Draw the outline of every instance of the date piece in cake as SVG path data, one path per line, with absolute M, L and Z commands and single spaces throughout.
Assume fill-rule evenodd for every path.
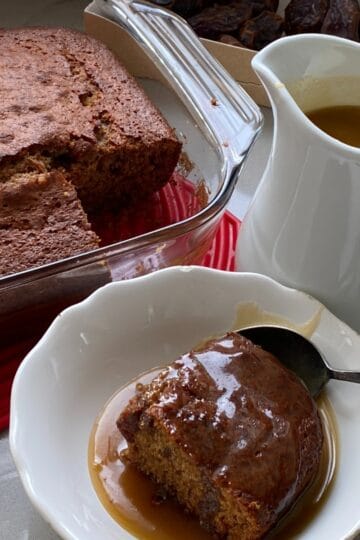
M 6 181 L 15 173 L 48 171 L 61 168 L 74 184 L 86 212 L 108 205 L 128 202 L 158 190 L 167 182 L 178 160 L 181 146 L 171 128 L 134 79 L 104 45 L 90 36 L 69 29 L 39 28 L 0 30 L 0 86 L 1 90 L 0 111 L 0 182 Z
M 142 471 L 151 477 L 170 494 L 176 497 L 183 506 L 199 517 L 201 524 L 221 538 L 248 540 L 255 540 L 267 533 L 293 504 L 313 479 L 318 469 L 323 440 L 322 429 L 316 406 L 302 382 L 271 355 L 237 333 L 230 333 L 219 339 L 215 339 L 181 357 L 166 368 L 149 384 L 138 388 L 136 394 L 121 413 L 116 424 L 128 443 L 127 458 Z
M 0 276 L 22 271 L 74 255 L 92 250 L 99 246 L 99 240 L 97 236 L 92 230 L 78 198 L 74 186 L 64 178 L 60 172 L 48 173 L 26 173 L 15 175 L 8 182 L 0 183 Z

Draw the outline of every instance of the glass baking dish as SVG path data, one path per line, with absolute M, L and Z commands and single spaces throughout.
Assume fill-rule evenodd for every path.
M 181 159 L 179 170 L 187 188 L 203 195 L 197 199 L 203 203 L 194 206 L 193 213 L 186 213 L 169 223 L 155 224 L 151 230 L 83 254 L 19 273 L 0 278 L 0 353 L 7 347 L 22 343 L 30 345 L 40 336 L 54 317 L 65 307 L 81 300 L 101 285 L 111 281 L 133 277 L 172 265 L 200 263 L 210 245 L 226 206 L 235 186 L 241 167 L 262 125 L 262 116 L 258 107 L 219 64 L 210 56 L 187 24 L 177 15 L 143 2 L 127 2 L 119 0 L 96 0 L 87 8 L 85 20 L 88 31 L 105 42 L 112 49 L 122 52 L 121 59 L 131 72 L 132 50 L 137 57 L 143 49 L 146 54 L 137 65 L 134 75 L 142 74 L 141 82 L 154 103 L 159 107 L 182 142 L 187 165 Z

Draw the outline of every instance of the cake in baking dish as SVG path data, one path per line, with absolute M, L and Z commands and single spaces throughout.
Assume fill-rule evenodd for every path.
M 73 219 L 68 198 L 58 196 L 61 190 L 70 193 L 78 217 L 81 206 L 88 215 L 102 209 L 121 208 L 160 189 L 168 180 L 177 164 L 181 147 L 171 128 L 137 83 L 106 46 L 88 35 L 68 29 L 43 27 L 0 30 L 0 181 L 2 201 L 11 199 L 13 222 L 9 223 L 9 215 L 3 201 L 0 205 L 0 230 L 3 249 L 10 242 L 13 257 L 7 262 L 5 253 L 1 272 L 36 266 L 96 247 L 95 233 L 90 233 L 86 216 L 82 215 L 79 222 L 79 238 L 75 241 L 72 227 Z M 20 191 L 22 206 L 28 193 L 30 207 L 37 191 L 39 213 L 50 211 L 53 191 L 58 188 L 57 199 L 63 212 L 69 208 L 69 229 L 58 227 L 57 239 L 48 227 L 22 227 L 20 235 L 19 223 L 23 216 L 18 216 Z M 57 221 L 59 213 L 53 205 L 53 221 Z M 27 242 L 26 255 L 17 248 Z M 36 219 L 32 207 L 30 221 Z M 76 191 L 70 186 L 63 183 L 70 182 Z M 80 200 L 75 203 L 76 193 Z
M 167 122 L 138 85 L 107 47 L 92 37 L 76 31 L 60 28 L 24 28 L 0 31 L 0 86 L 2 93 L 0 104 L 0 181 L 5 181 L 15 172 L 47 171 L 61 167 L 75 186 L 86 212 L 105 204 L 113 204 L 156 191 L 166 183 L 177 162 L 181 146 Z
M 162 371 L 147 385 L 137 387 L 136 394 L 121 413 L 116 424 L 128 443 L 126 458 L 159 484 L 189 511 L 198 516 L 202 524 L 219 538 L 251 540 L 263 537 L 289 509 L 312 481 L 318 469 L 323 441 L 322 428 L 316 406 L 302 382 L 273 356 L 237 333 L 230 333 L 221 338 L 211 340 L 199 348 L 182 356 Z

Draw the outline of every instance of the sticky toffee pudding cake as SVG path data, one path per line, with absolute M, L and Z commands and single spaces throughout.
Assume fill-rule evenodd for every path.
M 95 39 L 83 33 L 69 29 L 44 27 L 1 30 L 0 85 L 3 91 L 0 107 L 1 124 L 0 133 L 0 182 L 6 181 L 15 172 L 46 171 L 61 167 L 75 186 L 86 211 L 156 191 L 167 182 L 178 160 L 181 146 L 169 125 L 136 82 L 107 47 Z
M 314 479 L 319 465 L 323 441 L 322 428 L 316 405 L 300 380 L 273 356 L 237 333 L 229 333 L 222 338 L 210 340 L 202 346 L 182 356 L 158 374 L 149 384 L 137 386 L 136 393 L 121 413 L 117 421 L 118 428 L 127 441 L 128 446 L 124 459 L 128 460 L 157 483 L 171 496 L 175 496 L 186 509 L 197 516 L 203 526 L 214 533 L 218 538 L 252 540 L 263 537 L 293 505 Z

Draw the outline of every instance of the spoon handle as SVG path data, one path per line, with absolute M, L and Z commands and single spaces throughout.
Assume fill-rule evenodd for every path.
M 329 369 L 329 372 L 330 378 L 345 381 L 357 383 L 360 383 L 360 372 L 356 372 L 349 370 L 344 370 L 344 371 Z

